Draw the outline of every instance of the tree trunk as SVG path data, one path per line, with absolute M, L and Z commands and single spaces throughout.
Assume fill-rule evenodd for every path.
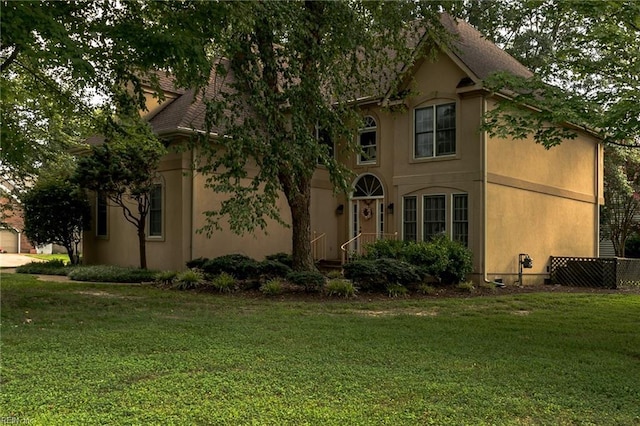
M 139 247 L 140 269 L 147 269 L 146 248 L 146 236 L 145 229 L 146 219 L 146 215 L 141 215 L 138 222 L 137 226 L 138 232 L 137 231 Z
M 293 269 L 299 271 L 312 271 L 316 269 L 311 248 L 311 232 L 310 209 L 311 189 L 310 184 L 299 185 L 300 190 L 293 194 L 289 191 L 286 192 L 290 194 L 287 198 L 289 203 L 292 219 L 292 255 Z

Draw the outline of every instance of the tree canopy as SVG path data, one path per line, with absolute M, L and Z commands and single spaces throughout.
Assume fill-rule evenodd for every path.
M 520 137 L 527 132 L 535 135 L 536 141 L 550 148 L 576 132 L 565 124 L 596 130 L 607 144 L 640 147 L 640 3 L 633 1 L 588 1 L 538 0 L 519 2 L 500 0 L 489 2 L 471 0 L 466 2 L 465 17 L 482 32 L 532 70 L 537 76 L 527 81 L 515 77 L 497 76 L 486 83 L 496 90 L 511 89 L 512 102 L 505 102 L 487 116 L 487 129 L 497 135 Z M 534 107 L 530 110 L 521 108 L 522 103 Z
M 37 245 L 54 243 L 66 247 L 71 264 L 79 264 L 79 256 L 78 247 L 82 238 L 82 234 L 89 226 L 91 220 L 90 213 L 90 206 L 85 193 L 76 184 L 72 182 L 68 173 L 58 171 L 43 177 L 21 197 L 24 213 L 24 231 L 30 241 Z

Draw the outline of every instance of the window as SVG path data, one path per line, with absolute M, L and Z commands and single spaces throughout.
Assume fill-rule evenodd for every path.
M 327 153 L 330 158 L 334 158 L 334 144 L 331 138 L 329 130 L 318 128 L 320 127 L 316 126 L 316 139 L 323 149 L 326 149 Z M 322 165 L 326 165 L 323 158 L 319 157 L 317 162 Z
M 107 237 L 108 233 L 108 208 L 107 199 L 106 195 L 102 193 L 98 193 L 96 200 L 96 236 L 101 237 Z
M 456 120 L 455 103 L 436 105 L 418 109 L 415 110 L 415 127 L 414 154 L 415 158 L 427 158 L 455 154 L 456 148 Z
M 377 158 L 377 125 L 375 119 L 368 115 L 364 120 L 363 126 L 360 130 L 359 135 L 359 143 L 362 151 L 359 155 L 358 160 L 358 164 L 371 164 L 376 162 Z
M 453 202 L 452 233 L 452 239 L 461 243 L 466 246 L 468 246 L 468 198 L 467 194 L 454 194 L 452 204 Z
M 443 195 L 436 195 L 432 196 L 424 196 L 423 229 L 423 240 L 428 241 L 435 236 L 444 233 L 446 229 L 446 197 Z
M 163 225 L 162 227 L 163 222 L 162 213 L 163 215 L 162 202 L 163 188 L 161 184 L 155 184 L 150 192 L 149 201 L 149 213 L 148 218 L 149 222 L 148 233 L 149 237 L 160 237 L 163 235 L 162 231 Z
M 403 239 L 406 241 L 417 241 L 417 197 L 413 196 L 408 197 L 403 197 Z

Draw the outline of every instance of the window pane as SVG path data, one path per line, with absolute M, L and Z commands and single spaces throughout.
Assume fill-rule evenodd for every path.
M 364 162 L 376 160 L 376 130 L 372 131 L 365 131 L 360 133 L 360 144 L 363 151 L 360 157 L 360 161 Z
M 415 158 L 429 157 L 433 157 L 433 132 L 426 132 L 428 133 L 416 134 Z
M 446 228 L 446 209 L 445 204 L 446 200 L 444 195 L 439 195 L 435 196 L 424 196 L 424 241 L 427 241 L 436 235 L 444 233 Z
M 404 197 L 403 202 L 403 233 L 404 231 L 403 239 L 409 241 L 417 241 L 417 197 Z
M 436 156 L 455 154 L 455 141 L 456 137 L 455 128 L 456 123 L 455 104 L 438 105 L 436 109 Z
M 458 241 L 468 247 L 468 194 L 453 194 L 453 233 L 452 237 L 454 241 Z
M 162 236 L 162 185 L 155 185 L 150 194 L 149 224 L 149 236 Z
M 433 107 L 429 107 L 415 110 L 415 133 L 414 142 L 415 140 L 414 152 L 415 158 L 433 157 L 433 142 L 434 132 Z
M 103 194 L 98 194 L 97 198 L 96 215 L 96 236 L 108 236 L 107 222 L 108 218 L 107 213 L 108 208 L 107 201 L 107 197 Z
M 415 129 L 416 133 L 431 132 L 433 131 L 433 107 L 427 107 L 429 108 L 417 109 L 415 112 Z

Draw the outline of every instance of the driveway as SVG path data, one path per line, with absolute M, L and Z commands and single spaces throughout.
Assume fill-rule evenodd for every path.
M 10 253 L 0 253 L 0 268 L 14 268 L 31 262 L 38 261 L 42 261 L 35 258 L 20 254 Z

